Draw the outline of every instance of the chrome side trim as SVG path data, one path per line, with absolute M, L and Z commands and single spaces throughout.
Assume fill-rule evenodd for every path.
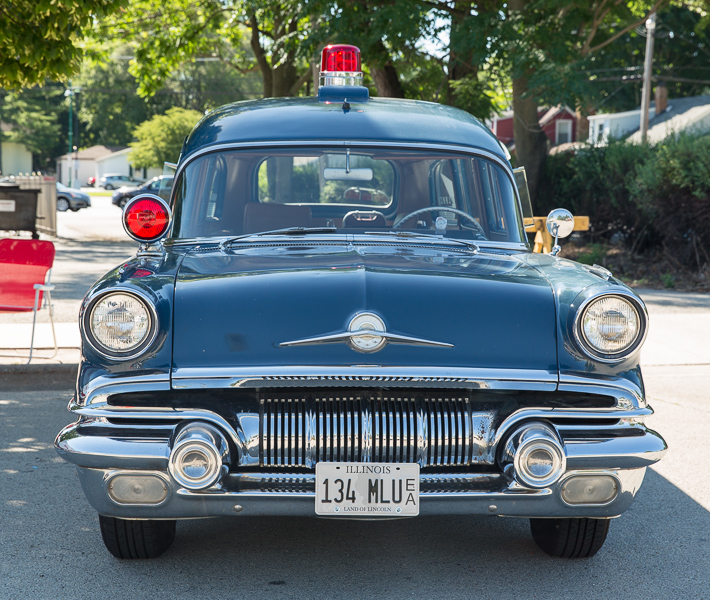
M 641 389 L 635 384 L 627 379 L 616 377 L 597 376 L 590 374 L 580 375 L 576 373 L 568 373 L 564 371 L 560 373 L 558 391 L 565 392 L 577 392 L 615 396 L 617 400 L 617 407 L 625 409 L 630 409 L 647 407 L 647 403 Z
M 667 450 L 667 444 L 656 432 L 644 428 L 645 432 L 643 437 L 620 437 L 596 440 L 565 440 L 565 446 L 568 467 L 574 469 L 622 469 L 647 467 L 659 461 L 665 454 Z

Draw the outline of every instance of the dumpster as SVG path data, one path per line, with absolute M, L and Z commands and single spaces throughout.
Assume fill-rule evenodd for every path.
M 38 238 L 36 223 L 38 194 L 40 190 L 20 189 L 20 185 L 12 184 L 0 184 L 0 230 L 7 231 L 30 231 L 33 238 Z

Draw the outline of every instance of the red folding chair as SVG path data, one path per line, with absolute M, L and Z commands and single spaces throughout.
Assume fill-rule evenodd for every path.
M 33 322 L 28 365 L 32 359 L 37 311 L 42 308 L 43 292 L 46 292 L 45 304 L 48 306 L 55 348 L 51 358 L 57 354 L 58 347 L 53 318 L 53 310 L 51 300 L 51 292 L 55 287 L 49 283 L 56 249 L 51 242 L 29 239 L 0 239 L 0 312 L 33 312 Z

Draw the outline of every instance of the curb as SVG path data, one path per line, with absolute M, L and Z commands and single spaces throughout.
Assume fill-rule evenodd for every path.
M 75 388 L 79 364 L 64 364 L 0 365 L 0 390 L 15 390 L 19 388 L 44 389 L 70 389 Z

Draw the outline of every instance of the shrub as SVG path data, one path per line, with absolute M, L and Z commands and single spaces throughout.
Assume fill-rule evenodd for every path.
M 533 201 L 535 213 L 544 215 L 553 208 L 564 207 L 576 214 L 590 216 L 590 235 L 593 241 L 621 241 L 633 250 L 648 250 L 654 248 L 669 248 L 680 262 L 689 267 L 701 268 L 703 264 L 710 263 L 710 137 L 683 135 L 653 146 L 642 146 L 614 140 L 605 146 L 585 146 L 575 154 L 565 153 L 548 157 L 545 174 L 537 198 Z

